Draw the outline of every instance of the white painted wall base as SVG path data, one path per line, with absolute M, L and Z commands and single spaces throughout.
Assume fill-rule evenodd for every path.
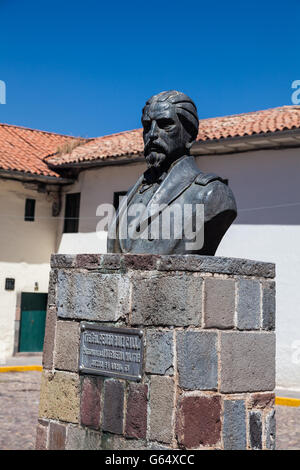
M 32 292 L 48 293 L 48 286 L 50 266 L 49 263 L 42 264 L 16 263 L 1 263 L 0 265 L 0 283 L 1 287 L 0 304 L 0 362 L 4 362 L 6 358 L 12 355 L 14 350 L 15 323 L 16 317 L 19 318 L 20 313 L 17 309 L 20 298 L 22 292 Z M 11 291 L 4 290 L 5 280 L 6 277 L 15 278 L 15 289 Z M 35 283 L 38 282 L 38 291 L 35 291 Z
M 51 215 L 52 200 L 47 193 L 42 193 L 26 187 L 20 182 L 0 179 L 0 186 L 0 361 L 13 354 L 14 347 L 15 325 L 16 317 L 20 316 L 17 310 L 18 303 L 22 292 L 35 292 L 35 283 L 38 282 L 38 293 L 48 293 L 49 266 L 50 256 L 55 250 L 56 236 L 58 221 Z M 35 220 L 30 222 L 24 220 L 26 198 L 36 199 Z M 11 291 L 5 290 L 5 278 L 15 278 L 15 289 Z

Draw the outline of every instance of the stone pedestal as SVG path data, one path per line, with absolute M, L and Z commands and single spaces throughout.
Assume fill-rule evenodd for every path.
M 52 261 L 43 363 L 44 367 L 42 382 L 37 442 L 37 449 L 210 449 L 273 449 L 275 436 L 274 402 L 275 372 L 275 289 L 273 264 L 236 259 L 200 256 L 106 255 L 53 256 Z M 84 320 L 112 327 L 138 328 L 143 331 L 144 352 L 141 382 L 79 373 L 79 356 L 80 326 Z

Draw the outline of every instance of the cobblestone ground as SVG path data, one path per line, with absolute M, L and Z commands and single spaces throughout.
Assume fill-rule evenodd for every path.
M 30 372 L 0 373 L 0 450 L 35 449 L 35 437 L 38 412 L 41 373 L 37 371 Z
M 39 395 L 41 372 L 22 372 L 20 373 L 0 373 L 0 450 L 18 450 L 34 449 L 35 445 L 35 435 L 38 412 Z M 276 406 L 277 433 L 277 449 L 300 450 L 300 407 L 296 408 L 281 406 Z
M 279 450 L 300 450 L 300 407 L 294 408 L 295 407 L 280 406 L 276 406 L 276 415 L 277 431 L 276 448 Z

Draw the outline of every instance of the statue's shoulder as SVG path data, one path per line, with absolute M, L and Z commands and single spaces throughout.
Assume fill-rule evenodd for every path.
M 228 182 L 216 174 L 212 173 L 206 173 L 200 172 L 196 177 L 194 181 L 194 189 L 193 193 L 199 202 L 205 205 L 206 213 L 208 219 L 225 210 L 230 210 L 236 213 L 237 210 L 234 196 L 228 184 Z
M 226 180 L 225 180 L 216 174 L 214 173 L 206 173 L 200 172 L 195 179 L 194 182 L 195 183 L 202 186 L 205 186 L 210 183 L 214 181 L 219 181 L 225 184 L 226 184 Z

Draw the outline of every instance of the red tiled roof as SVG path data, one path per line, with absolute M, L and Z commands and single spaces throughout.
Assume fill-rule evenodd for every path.
M 56 177 L 61 177 L 57 171 L 64 165 L 71 165 L 77 163 L 87 162 L 135 156 L 143 153 L 142 129 L 133 130 L 91 139 L 83 139 L 42 131 L 4 124 L 0 124 L 0 170 L 12 170 L 32 174 Z M 202 142 L 214 140 L 221 140 L 233 137 L 239 137 L 278 132 L 285 130 L 300 128 L 300 106 L 285 106 L 276 108 L 229 116 L 204 119 L 200 120 L 197 141 Z M 75 148 L 65 153 L 57 153 L 58 148 L 72 142 L 70 146 Z
M 48 132 L 30 129 L 6 124 L 0 124 L 0 170 L 12 170 L 32 174 L 56 177 L 59 178 L 60 176 L 56 171 L 51 170 L 43 160 L 46 156 L 56 153 L 59 147 L 75 139 L 74 137 L 66 136 Z
M 224 139 L 239 136 L 241 137 L 255 134 L 268 133 L 290 129 L 300 128 L 300 106 L 283 106 L 281 107 L 235 115 L 205 119 L 199 120 L 199 130 L 197 138 L 198 141 L 206 141 L 216 139 Z M 142 129 L 136 129 L 93 139 L 83 145 L 77 147 L 70 153 L 58 156 L 54 156 L 47 158 L 47 162 L 58 167 L 62 165 L 76 163 L 128 156 L 133 156 L 143 152 L 143 148 Z
M 137 130 L 128 131 L 96 138 L 76 148 L 70 153 L 59 156 L 54 156 L 47 158 L 47 162 L 53 165 L 60 165 L 95 160 L 103 160 L 110 157 L 117 157 L 142 153 L 144 148 L 142 134 L 142 129 L 135 129 Z
M 203 141 L 215 139 L 224 139 L 237 136 L 241 137 L 248 136 L 255 134 L 269 133 L 296 128 L 300 128 L 300 106 L 284 106 L 280 107 L 257 111 L 241 114 L 214 118 L 204 119 L 199 121 L 199 130 L 197 138 L 198 141 Z

